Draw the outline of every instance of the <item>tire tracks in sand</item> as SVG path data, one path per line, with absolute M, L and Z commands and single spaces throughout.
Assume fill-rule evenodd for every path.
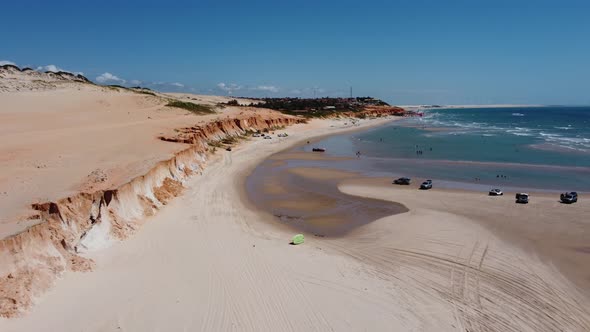
M 403 284 L 400 288 L 416 301 L 433 300 L 438 297 L 443 299 L 452 306 L 459 330 L 473 331 L 589 331 L 590 326 L 588 309 L 564 285 L 568 285 L 566 280 L 555 280 L 551 278 L 551 271 L 536 257 L 524 254 L 517 249 L 504 250 L 508 245 L 484 232 L 475 237 L 471 243 L 465 243 L 454 256 L 445 254 L 445 249 L 438 252 L 421 248 L 419 243 L 415 243 L 413 248 L 396 247 L 378 240 L 379 236 L 375 236 L 373 246 L 350 246 L 344 241 L 336 240 L 330 241 L 330 247 L 368 265 L 374 272 L 393 282 Z M 416 291 L 423 296 L 412 296 Z M 390 218 L 403 219 L 402 215 Z M 447 249 L 457 247 L 448 244 Z

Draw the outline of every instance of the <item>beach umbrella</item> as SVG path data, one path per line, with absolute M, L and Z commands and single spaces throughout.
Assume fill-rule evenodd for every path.
M 304 235 L 302 234 L 296 234 L 292 239 L 292 244 L 297 245 L 302 244 L 304 241 Z

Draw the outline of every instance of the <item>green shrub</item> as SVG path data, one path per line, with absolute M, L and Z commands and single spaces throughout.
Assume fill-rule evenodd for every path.
M 156 96 L 156 94 L 150 91 L 142 90 L 133 90 L 138 93 L 143 94 L 154 96 Z
M 221 143 L 226 144 L 232 144 L 236 143 L 237 139 L 235 137 L 231 136 L 224 138 L 221 140 Z
M 171 107 L 179 108 L 187 110 L 198 115 L 215 113 L 212 107 L 208 105 L 195 104 L 195 103 L 190 102 L 186 102 L 175 100 L 170 100 L 166 106 Z

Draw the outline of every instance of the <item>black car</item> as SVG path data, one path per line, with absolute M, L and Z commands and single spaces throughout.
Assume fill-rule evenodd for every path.
M 420 189 L 425 190 L 431 189 L 432 187 L 432 180 L 427 180 L 425 181 L 420 185 Z
M 515 197 L 516 199 L 516 203 L 525 204 L 527 204 L 529 201 L 529 195 L 526 193 L 517 193 Z
M 406 177 L 400 177 L 402 178 L 395 179 L 393 182 L 393 184 L 404 185 L 409 185 L 411 183 L 411 179 Z
M 560 196 L 560 201 L 563 203 L 571 204 L 577 202 L 578 196 L 577 192 L 565 192 L 567 193 L 562 193 Z

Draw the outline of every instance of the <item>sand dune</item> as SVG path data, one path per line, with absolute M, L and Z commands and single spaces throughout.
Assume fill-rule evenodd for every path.
M 94 265 L 94 260 L 83 256 L 84 252 L 99 250 L 127 237 L 138 229 L 146 217 L 154 214 L 182 191 L 182 183 L 192 176 L 201 172 L 212 149 L 208 146 L 223 139 L 243 135 L 247 130 L 270 129 L 302 121 L 273 111 L 218 105 L 223 97 L 200 97 L 200 101 L 215 105 L 211 112 L 197 116 L 187 110 L 166 106 L 171 98 L 162 94 L 115 87 L 104 87 L 67 78 L 72 74 L 62 74 L 66 79 L 53 80 L 53 73 L 35 73 L 41 80 L 15 80 L 14 76 L 33 75 L 8 66 L 9 75 L 5 66 L 0 68 L 0 86 L 19 89 L 0 94 L 1 159 L 0 196 L 0 316 L 12 317 L 27 310 L 36 298 L 52 286 L 55 279 L 66 271 L 89 271 Z M 32 87 L 43 85 L 40 92 Z
M 157 139 L 162 135 L 173 135 L 176 129 L 227 117 L 238 117 L 245 110 L 241 108 L 218 109 L 221 113 L 196 116 L 182 109 L 165 107 L 166 99 L 156 96 L 135 93 L 130 91 L 69 82 L 53 90 L 43 91 L 25 91 L 0 94 L 0 139 L 4 142 L 0 146 L 0 166 L 3 170 L 0 176 L 0 238 L 22 230 L 35 222 L 25 219 L 32 214 L 30 203 L 53 201 L 81 191 L 92 191 L 113 188 L 145 173 L 159 161 L 168 159 L 188 146 L 180 144 L 172 144 Z M 197 101 L 212 105 L 230 99 L 223 97 L 201 97 Z M 268 115 L 266 110 L 248 109 L 248 114 Z M 20 220 L 19 224 L 13 223 L 16 219 Z

